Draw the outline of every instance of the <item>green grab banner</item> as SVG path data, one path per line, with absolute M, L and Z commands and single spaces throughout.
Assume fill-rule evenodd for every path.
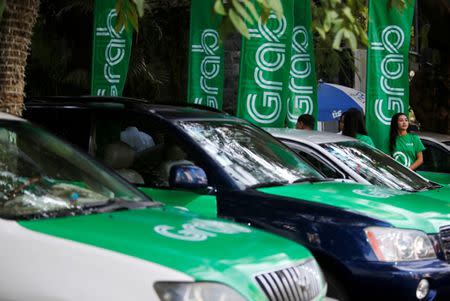
M 214 5 L 215 0 L 191 0 L 190 35 L 189 66 L 188 87 L 188 103 L 204 105 L 218 109 L 222 108 L 223 99 L 224 77 L 224 55 L 223 44 L 220 40 L 218 30 L 221 20 L 220 16 L 211 12 Z
M 127 31 L 123 26 L 119 32 L 114 31 L 117 17 L 117 13 L 115 8 L 116 0 L 95 0 L 94 15 L 93 48 L 91 83 L 91 94 L 98 96 L 118 96 L 122 95 L 127 75 L 131 51 L 132 39 L 132 30 Z
M 409 105 L 409 85 L 408 76 L 409 72 L 408 57 L 410 45 L 410 31 L 413 17 L 415 0 L 410 4 L 406 0 L 407 6 L 402 10 L 388 7 L 389 0 L 371 0 L 369 4 L 369 42 L 367 72 L 366 107 L 366 124 L 369 135 L 380 150 L 388 153 L 390 121 L 393 115 L 399 112 L 407 113 Z
M 318 109 L 317 96 L 317 88 L 315 68 L 315 61 L 314 48 L 312 36 L 312 25 L 311 4 L 311 0 L 296 0 L 294 3 L 294 25 L 292 36 L 291 61 L 289 77 L 289 97 L 287 100 L 287 127 L 295 128 L 299 116 L 303 114 L 310 114 L 317 120 Z
M 239 88 L 238 93 L 237 116 L 245 119 L 259 126 L 266 127 L 285 127 L 287 100 L 289 96 L 288 83 L 290 64 L 290 58 L 293 24 L 293 10 L 294 6 L 292 0 L 283 0 L 283 4 L 284 16 L 279 19 L 272 13 L 266 23 L 259 22 L 253 25 L 247 24 L 249 29 L 250 39 L 243 38 L 241 51 L 240 68 Z

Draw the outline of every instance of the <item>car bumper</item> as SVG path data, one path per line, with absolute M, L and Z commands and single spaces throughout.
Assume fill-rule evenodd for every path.
M 411 262 L 405 262 L 394 264 L 390 263 L 372 262 L 353 262 L 347 266 L 350 268 L 352 285 L 355 289 L 350 293 L 355 296 L 355 300 L 419 300 L 416 296 L 416 292 L 419 282 L 423 279 L 428 279 L 430 290 L 427 296 L 422 300 L 427 301 L 446 300 L 450 300 L 450 264 L 440 260 L 427 261 Z

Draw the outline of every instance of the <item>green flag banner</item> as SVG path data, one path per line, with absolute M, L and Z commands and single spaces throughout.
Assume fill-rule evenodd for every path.
M 219 39 L 219 35 L 217 30 L 221 21 L 221 17 L 212 13 L 212 8 L 214 4 L 215 0 L 191 0 L 190 35 L 189 68 L 188 89 L 188 103 L 200 104 L 212 107 L 218 109 L 222 109 L 224 78 L 224 54 L 222 42 Z
M 314 49 L 312 35 L 312 25 L 311 4 L 311 0 L 296 0 L 294 3 L 294 26 L 292 36 L 291 61 L 289 79 L 289 97 L 287 100 L 287 127 L 295 128 L 298 117 L 303 114 L 309 114 L 314 116 L 316 120 L 318 112 L 316 74 L 315 71 L 315 62 Z
M 132 36 L 132 30 L 127 31 L 123 26 L 119 32 L 115 32 L 115 27 L 117 16 L 115 8 L 116 0 L 95 0 L 94 15 L 93 48 L 92 68 L 91 79 L 91 94 L 101 96 L 121 96 L 126 79 L 131 52 Z
M 237 115 L 257 125 L 265 127 L 285 127 L 287 100 L 289 96 L 288 84 L 288 80 L 290 65 L 290 58 L 293 24 L 293 0 L 282 0 L 284 13 L 283 17 L 279 19 L 272 13 L 265 24 L 261 22 L 252 26 L 248 24 L 251 39 L 243 39 L 241 51 Z
M 369 0 L 369 41 L 367 75 L 366 104 L 366 124 L 368 132 L 377 147 L 387 153 L 388 152 L 389 130 L 391 117 L 396 113 L 401 112 L 407 113 L 409 104 L 408 57 L 410 45 L 410 31 L 414 10 L 414 0 L 411 5 L 407 0 L 406 8 L 400 11 L 395 8 L 388 8 L 388 0 Z

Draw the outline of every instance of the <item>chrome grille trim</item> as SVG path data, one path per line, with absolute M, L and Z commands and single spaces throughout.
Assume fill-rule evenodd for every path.
M 441 241 L 442 247 L 443 253 L 444 251 L 444 255 L 448 263 L 450 263 L 450 225 L 446 226 L 444 226 L 440 228 L 440 231 L 439 236 Z
M 309 301 L 314 299 L 321 294 L 321 292 L 324 288 L 323 277 L 317 263 L 313 260 L 308 260 L 297 265 L 288 267 L 270 272 L 261 273 L 255 276 L 256 281 L 270 301 Z

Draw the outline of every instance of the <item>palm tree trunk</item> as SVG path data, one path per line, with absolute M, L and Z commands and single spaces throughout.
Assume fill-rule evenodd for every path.
M 26 62 L 30 47 L 33 29 L 38 13 L 40 0 L 12 0 L 7 2 L 7 7 L 0 22 L 0 111 L 2 111 L 20 116 L 22 111 L 23 106 L 25 79 L 25 72 Z

